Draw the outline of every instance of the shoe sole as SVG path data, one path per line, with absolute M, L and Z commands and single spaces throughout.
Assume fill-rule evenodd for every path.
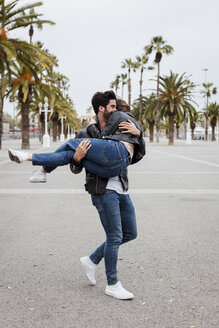
M 21 163 L 21 162 L 17 156 L 12 154 L 12 153 L 9 149 L 8 151 L 9 157 L 11 160 L 12 161 L 16 162 L 17 163 Z
M 134 296 L 128 298 L 126 297 L 120 297 L 114 294 L 108 293 L 110 292 L 105 291 L 105 294 L 108 296 L 114 297 L 114 298 L 122 300 L 130 300 L 134 298 Z
M 96 284 L 96 282 L 94 283 L 91 282 L 87 275 L 86 270 L 86 266 L 83 262 L 83 260 L 84 259 L 80 258 L 80 261 L 85 273 L 88 280 L 90 284 L 90 285 L 95 286 Z
M 31 183 L 46 183 L 48 181 L 33 181 L 27 180 Z

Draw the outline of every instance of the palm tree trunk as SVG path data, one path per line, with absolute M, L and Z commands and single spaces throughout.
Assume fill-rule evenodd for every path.
M 158 61 L 158 65 L 157 84 L 157 96 L 156 113 L 156 142 L 159 143 L 160 131 L 160 119 L 159 102 L 159 85 L 160 69 L 160 65 Z
M 142 125 L 142 114 L 143 110 L 142 99 L 142 92 L 143 76 L 143 69 L 142 67 L 141 71 L 139 85 L 140 83 L 140 89 L 139 102 L 140 118 L 140 122 Z
M 149 123 L 149 128 L 150 142 L 153 142 L 154 140 L 154 123 Z
M 212 141 L 215 141 L 216 140 L 215 135 L 215 130 L 216 124 L 211 124 L 212 130 Z
M 52 120 L 53 124 L 53 142 L 57 142 L 57 138 L 58 124 L 58 114 L 56 111 L 55 114 Z
M 177 122 L 176 127 L 176 134 L 178 140 L 179 138 L 179 124 Z
M 3 126 L 3 113 L 4 99 L 2 89 L 3 91 L 2 81 L 3 83 L 3 76 L 1 76 L 0 85 L 0 149 L 2 149 L 2 142 Z
M 192 140 L 194 140 L 194 128 L 191 128 L 191 132 Z
M 21 125 L 22 143 L 21 148 L 24 149 L 30 149 L 29 138 L 29 108 L 30 104 L 27 102 L 23 103 L 22 101 L 21 106 L 21 114 L 22 116 Z
M 32 98 L 31 94 L 32 94 L 31 90 L 31 86 L 29 86 L 29 89 L 26 101 L 24 103 L 23 100 L 23 94 L 21 86 L 19 89 L 19 101 L 21 104 L 21 116 L 22 114 L 21 125 L 22 143 L 21 148 L 24 149 L 30 149 L 29 138 L 29 120 L 30 104 L 32 100 Z
M 208 141 L 208 95 L 207 97 L 206 107 L 205 120 L 206 118 L 205 125 L 205 141 Z
M 169 145 L 174 145 L 174 116 L 175 116 L 172 112 L 169 116 Z
M 128 103 L 130 107 L 131 105 L 131 84 L 130 71 L 130 67 L 128 70 Z

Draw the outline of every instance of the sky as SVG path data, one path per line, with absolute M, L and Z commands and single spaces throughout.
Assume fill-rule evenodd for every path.
M 145 46 L 149 44 L 154 36 L 161 35 L 166 42 L 174 48 L 174 54 L 167 56 L 163 56 L 161 63 L 161 75 L 167 75 L 171 71 L 181 74 L 185 72 L 190 75 L 193 82 L 201 85 L 205 80 L 205 73 L 203 69 L 207 68 L 206 81 L 213 82 L 215 86 L 219 88 L 219 65 L 218 61 L 219 49 L 218 39 L 219 27 L 219 0 L 185 0 L 181 1 L 175 0 L 109 0 L 44 0 L 43 5 L 36 10 L 43 13 L 45 19 L 53 20 L 57 24 L 52 26 L 45 25 L 42 30 L 34 30 L 33 42 L 40 41 L 44 43 L 45 47 L 58 58 L 59 64 L 58 71 L 67 76 L 70 80 L 69 94 L 74 102 L 75 108 L 79 116 L 85 114 L 87 109 L 91 104 L 92 95 L 97 91 L 105 91 L 110 89 L 110 85 L 117 75 L 126 72 L 121 66 L 122 61 L 127 58 L 135 59 L 136 55 L 143 55 Z M 156 71 L 144 73 L 143 81 L 143 95 L 148 95 L 156 86 Z M 140 72 L 131 75 L 132 87 L 132 101 L 139 96 L 139 80 Z M 28 29 L 10 32 L 10 37 L 18 37 L 29 41 Z M 204 107 L 204 101 L 198 93 L 195 99 L 198 105 L 198 111 Z M 4 110 L 12 114 L 12 105 L 6 102 Z M 20 4 L 28 4 L 34 1 L 21 0 Z M 219 94 L 210 99 L 219 102 Z M 127 86 L 125 86 L 124 99 L 127 100 Z M 154 55 L 150 55 L 150 64 L 153 64 Z M 121 96 L 121 89 L 117 94 Z

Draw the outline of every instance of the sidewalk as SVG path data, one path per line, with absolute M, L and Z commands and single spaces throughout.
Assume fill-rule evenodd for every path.
M 59 168 L 49 176 L 46 184 L 30 184 L 28 180 L 32 170 L 31 164 L 27 162 L 20 165 L 13 162 L 0 166 L 0 203 L 1 213 L 0 248 L 0 292 L 1 296 L 0 309 L 0 326 L 6 328 L 82 328 L 86 327 L 99 328 L 127 328 L 131 327 L 144 328 L 217 328 L 217 324 L 218 238 L 219 187 L 219 145 L 215 143 L 196 142 L 191 145 L 180 144 L 170 147 L 164 144 L 147 144 L 147 153 L 143 160 L 129 168 L 130 194 L 135 207 L 138 226 L 138 238 L 120 248 L 118 267 L 119 278 L 125 287 L 136 295 L 132 302 L 123 302 L 109 297 L 104 294 L 106 282 L 103 260 L 97 269 L 97 286 L 91 287 L 88 283 L 80 264 L 79 257 L 88 255 L 104 240 L 105 236 L 99 220 L 98 214 L 84 188 L 85 174 L 73 175 L 67 166 Z M 37 140 L 31 140 L 31 151 L 52 151 L 61 144 L 56 142 L 50 149 L 43 149 Z M 0 155 L 7 160 L 7 147 L 21 148 L 19 141 L 11 142 L 6 141 Z

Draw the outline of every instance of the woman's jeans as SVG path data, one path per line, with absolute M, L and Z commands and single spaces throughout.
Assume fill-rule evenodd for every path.
M 117 269 L 118 251 L 120 245 L 136 238 L 137 234 L 136 219 L 134 207 L 130 198 L 128 194 L 123 195 L 116 192 L 112 190 L 106 190 L 103 195 L 92 195 L 92 200 L 93 204 L 97 209 L 99 213 L 100 219 L 106 234 L 106 241 L 100 246 L 90 255 L 90 259 L 96 264 L 99 264 L 103 257 L 105 261 L 105 267 L 108 285 L 112 285 L 118 282 L 117 275 Z
M 96 175 L 103 177 L 108 178 L 119 175 L 121 172 L 125 171 L 130 162 L 130 156 L 124 144 L 118 141 L 115 141 L 103 139 L 95 139 L 85 138 L 91 142 L 91 147 L 82 161 L 82 166 L 86 168 L 90 172 Z M 47 173 L 49 173 L 59 166 L 67 165 L 73 161 L 73 157 L 78 146 L 83 139 L 70 139 L 53 153 L 49 153 L 35 154 L 32 155 L 32 165 L 41 165 Z

